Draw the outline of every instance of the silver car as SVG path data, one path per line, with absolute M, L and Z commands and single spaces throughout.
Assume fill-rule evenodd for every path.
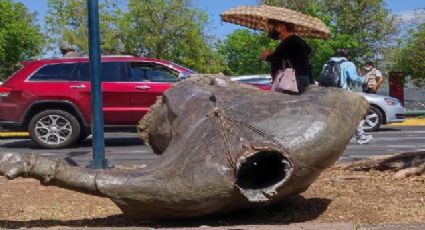
M 231 77 L 231 80 L 244 83 L 257 84 L 262 84 L 266 85 L 267 84 L 271 84 L 271 79 L 270 74 L 259 74 L 257 75 L 245 75 L 241 76 Z
M 403 122 L 405 119 L 405 108 L 403 107 L 398 99 L 387 96 L 378 95 L 374 94 L 367 94 L 359 92 L 362 89 L 356 88 L 353 90 L 359 93 L 364 96 L 369 103 L 370 107 L 367 115 L 365 118 L 365 122 L 363 127 L 365 131 L 374 131 L 378 130 L 381 126 L 386 124 Z M 231 79 L 235 81 L 246 83 L 254 84 L 271 85 L 271 78 L 269 74 L 261 74 L 259 75 L 249 75 L 233 77 Z
M 370 105 L 368 113 L 365 119 L 365 122 L 363 127 L 365 131 L 375 131 L 379 129 L 381 125 L 385 125 L 386 124 L 403 122 L 405 119 L 405 108 L 403 107 L 398 99 L 392 97 L 373 94 L 360 93 L 366 98 Z

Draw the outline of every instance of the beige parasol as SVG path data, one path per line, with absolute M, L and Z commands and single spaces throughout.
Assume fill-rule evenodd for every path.
M 259 6 L 240 6 L 223 12 L 220 16 L 223 21 L 236 24 L 258 30 L 268 31 L 267 22 L 271 19 L 291 23 L 295 25 L 295 33 L 300 36 L 306 37 L 327 39 L 330 33 L 328 28 L 320 19 L 284 8 L 265 5 Z

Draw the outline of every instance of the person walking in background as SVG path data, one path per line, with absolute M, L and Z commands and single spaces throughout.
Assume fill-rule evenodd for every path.
M 337 87 L 347 90 L 351 90 L 354 83 L 360 85 L 364 80 L 364 78 L 359 75 L 356 67 L 354 63 L 350 61 L 351 58 L 350 53 L 348 49 L 337 49 L 334 57 L 330 58 L 330 61 L 326 62 L 328 63 L 331 61 L 337 65 L 338 65 L 338 68 L 334 68 L 331 70 L 335 71 L 339 71 L 336 73 L 327 73 L 330 74 L 338 74 L 339 76 L 339 81 Z M 323 69 L 327 69 L 325 65 Z
M 340 78 L 340 87 L 346 90 L 351 90 L 353 84 L 361 84 L 364 80 L 364 78 L 358 75 L 357 69 L 354 63 L 350 61 L 350 53 L 348 49 L 337 49 L 336 52 L 335 57 L 332 57 L 331 60 L 339 64 Z M 364 119 L 362 119 L 359 124 L 356 130 L 355 137 L 358 144 L 365 144 L 369 143 L 372 139 L 372 135 L 365 135 L 363 128 L 364 123 Z
M 376 94 L 378 90 L 382 84 L 384 80 L 382 73 L 378 70 L 376 68 L 373 62 L 369 61 L 367 61 L 365 66 L 365 70 L 368 71 L 364 77 L 364 81 L 362 85 L 363 92 L 372 94 Z
M 271 72 L 272 80 L 274 81 L 278 72 L 286 67 L 282 64 L 287 61 L 288 61 L 293 69 L 294 69 L 299 93 L 300 95 L 305 91 L 309 84 L 314 84 L 309 57 L 311 53 L 311 49 L 304 40 L 295 34 L 295 25 L 293 24 L 271 19 L 268 21 L 269 31 L 268 35 L 272 39 L 282 41 L 273 52 L 266 50 L 261 53 L 260 60 L 267 61 L 271 64 Z

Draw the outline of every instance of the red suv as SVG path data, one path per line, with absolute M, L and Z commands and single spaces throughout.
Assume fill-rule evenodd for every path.
M 58 59 L 30 61 L 23 63 L 23 68 L 12 76 L 0 86 L 0 126 L 5 129 L 19 131 L 28 131 L 33 141 L 40 146 L 48 148 L 62 148 L 84 139 L 89 135 L 92 120 L 91 115 L 91 99 L 89 75 L 89 58 L 63 58 Z M 162 60 L 123 56 L 102 57 L 102 77 L 103 109 L 105 130 L 112 128 L 136 130 L 136 124 L 147 112 L 158 96 L 162 95 L 173 83 L 194 73 L 193 71 L 170 62 Z

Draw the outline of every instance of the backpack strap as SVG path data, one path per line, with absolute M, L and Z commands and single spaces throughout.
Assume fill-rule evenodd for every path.
M 344 57 L 344 59 L 337 61 L 330 59 L 327 61 L 326 61 L 325 65 L 328 65 L 333 62 L 334 63 L 338 64 L 339 65 L 345 62 L 348 62 L 348 59 L 347 61 Z
M 339 61 L 336 62 L 339 64 L 341 64 L 348 61 L 348 60 L 344 58 L 345 59 L 343 59 Z

